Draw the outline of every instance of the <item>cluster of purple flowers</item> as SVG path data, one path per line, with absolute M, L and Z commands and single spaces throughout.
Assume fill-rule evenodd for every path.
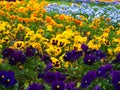
M 101 78 L 99 77 L 103 78 L 107 78 L 110 74 L 110 73 L 112 70 L 112 65 L 109 64 L 99 67 L 99 69 L 95 71 L 92 70 L 88 72 L 83 76 L 81 84 L 81 87 L 84 88 L 88 87 L 92 82 L 93 81 L 97 78 Z
M 44 81 L 50 85 L 51 85 L 52 90 L 79 90 L 79 89 L 75 87 L 75 83 L 74 82 L 66 83 L 68 84 L 65 83 L 66 77 L 66 75 L 63 75 L 59 72 L 46 72 L 43 76 L 42 78 L 41 75 L 42 74 L 39 74 L 40 76 L 37 77 L 44 79 Z M 37 90 L 36 88 L 35 90 Z M 42 88 L 41 90 L 43 90 Z
M 80 51 L 73 50 L 69 52 L 66 52 L 66 53 L 63 58 L 64 58 L 65 61 L 71 61 L 69 62 L 73 61 L 72 62 L 77 60 L 83 55 L 84 55 L 83 60 L 84 60 L 84 64 L 89 65 L 95 64 L 94 63 L 94 62 L 106 57 L 106 55 L 100 50 L 88 50 L 88 46 L 87 46 L 83 44 L 81 46 L 82 50 Z
M 63 58 L 64 58 L 65 61 L 71 61 L 71 62 L 75 61 L 81 57 L 83 53 L 84 52 L 80 51 L 73 50 L 71 51 L 66 53 Z
M 17 82 L 14 75 L 14 72 L 10 71 L 8 71 L 0 70 L 0 84 L 1 84 L 6 87 L 14 86 Z
M 112 83 L 114 87 L 115 90 L 120 90 L 120 71 L 116 70 L 113 70 L 112 65 L 110 64 L 106 64 L 108 65 L 104 65 L 98 68 L 98 70 L 94 71 L 95 70 L 88 71 L 83 77 L 81 81 L 81 83 L 80 87 L 84 89 L 88 87 L 89 85 L 90 87 L 90 84 L 98 78 L 106 78 L 107 80 L 107 77 L 111 77 L 110 83 Z M 45 82 L 49 84 L 51 86 L 52 90 L 80 90 L 80 88 L 77 88 L 75 87 L 75 83 L 74 82 L 66 83 L 65 84 L 66 77 L 67 76 L 63 75 L 59 72 L 48 72 L 44 74 L 42 78 L 43 78 Z M 45 90 L 45 86 L 41 84 L 39 84 L 33 83 L 33 84 L 29 86 L 27 90 Z M 97 85 L 92 89 L 95 90 L 104 90 L 103 88 L 98 85 Z
M 29 57 L 35 56 L 34 55 L 36 50 L 34 48 L 30 47 L 28 47 L 25 52 L 24 54 L 21 50 L 15 50 L 11 48 L 7 48 L 3 50 L 3 53 L 2 51 L 3 58 L 8 58 L 9 64 L 14 65 L 16 65 L 18 63 L 24 64 L 26 61 L 28 56 Z
M 120 61 L 120 53 L 118 53 L 115 59 L 112 63 L 119 63 Z
M 112 65 L 108 64 L 103 66 L 102 66 L 97 70 L 96 71 L 92 71 L 92 70 L 88 72 L 84 75 L 82 79 L 81 86 L 83 88 L 87 88 L 92 82 L 93 81 L 97 78 L 106 78 L 107 80 L 107 77 L 111 77 L 110 83 L 112 83 L 114 87 L 115 90 L 120 90 L 120 71 L 118 70 L 114 70 L 112 69 Z M 104 89 L 100 88 L 98 85 L 92 90 L 102 90 Z M 99 88 L 101 89 L 96 89 Z

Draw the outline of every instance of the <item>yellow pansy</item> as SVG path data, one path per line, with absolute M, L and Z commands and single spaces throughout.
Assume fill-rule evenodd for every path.
M 10 43 L 10 39 L 7 35 L 6 37 L 3 37 L 1 41 L 2 43 L 6 43 L 6 44 Z
M 109 33 L 111 31 L 109 30 L 111 29 L 108 28 L 104 29 L 105 34 L 106 33 Z
M 2 32 L 6 30 L 6 28 L 1 26 L 0 27 L 0 32 Z
M 109 55 L 113 55 L 113 49 L 108 48 L 108 53 Z
M 68 45 L 70 42 L 66 39 L 59 39 L 58 42 L 57 46 L 58 45 L 60 47 L 65 47 L 67 43 Z
M 3 60 L 3 59 L 0 58 L 0 64 L 2 64 Z
M 2 47 L 4 46 L 0 45 L 0 49 L 4 48 Z
M 43 29 L 39 29 L 35 32 L 42 35 L 44 34 L 44 30 Z
M 119 39 L 113 38 L 112 42 L 119 42 Z
M 120 35 L 120 29 L 115 32 L 117 33 L 115 34 Z
M 110 25 L 112 26 L 109 26 L 109 29 L 114 30 L 115 29 L 114 26 Z
M 57 69 L 61 67 L 61 63 L 60 60 L 56 59 L 58 58 L 53 57 L 49 58 L 52 60 L 52 66 Z
M 107 46 L 110 46 L 110 41 L 107 40 L 103 43 Z
M 14 48 L 17 49 L 24 49 L 25 47 L 25 42 L 23 41 L 16 41 L 14 44 Z
M 58 56 L 61 52 L 62 51 L 60 47 L 52 46 L 50 46 L 47 50 L 46 48 L 46 52 L 51 56 Z
M 72 64 L 69 62 L 65 62 L 64 65 L 65 68 L 70 68 L 68 67 Z
M 59 16 L 59 14 L 57 14 L 53 16 L 55 17 L 53 18 L 58 18 Z
M 18 24 L 17 27 L 18 32 L 20 30 L 24 30 L 25 28 L 22 24 Z
M 73 46 L 71 45 L 67 45 L 69 46 L 65 46 L 64 49 L 65 51 L 69 51 L 73 50 Z
M 78 44 L 82 43 L 86 43 L 87 39 L 87 37 L 83 37 L 79 35 L 80 36 L 75 36 L 74 39 L 74 43 Z
M 34 31 L 28 31 L 26 34 L 25 38 L 28 38 L 33 36 L 34 35 Z
M 59 28 L 61 28 L 65 25 L 61 24 L 57 24 L 58 29 Z
M 76 30 L 77 29 L 75 25 L 73 25 L 71 29 L 74 30 Z
M 74 36 L 73 31 L 71 30 L 69 31 L 64 31 L 61 36 L 66 38 L 70 38 Z
M 98 50 L 101 46 L 101 44 L 99 43 L 95 43 L 95 40 L 94 39 L 90 40 L 87 44 L 87 45 L 89 48 Z
M 91 32 L 89 30 L 87 33 L 86 31 L 86 35 L 88 38 L 91 34 Z
M 58 43 L 58 39 L 56 38 L 52 38 L 50 41 L 51 44 L 53 45 L 57 45 Z
M 36 42 L 33 42 L 29 44 L 31 45 L 31 46 L 36 49 L 41 53 L 42 53 L 42 48 L 40 43 Z
M 77 50 L 78 51 L 82 50 L 81 47 L 81 43 L 77 44 L 75 44 L 73 45 L 73 49 Z
M 47 28 L 48 31 L 52 32 L 53 30 L 53 29 L 52 25 L 48 25 Z
M 120 46 L 116 47 L 114 50 L 115 55 L 116 54 L 120 52 Z
M 5 27 L 7 24 L 8 23 L 4 21 L 0 21 L 0 27 Z

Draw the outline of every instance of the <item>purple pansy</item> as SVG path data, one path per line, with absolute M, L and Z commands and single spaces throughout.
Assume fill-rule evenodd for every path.
M 35 83 L 31 84 L 27 89 L 28 90 L 45 90 L 45 89 L 44 85 L 39 84 Z
M 56 81 L 52 82 L 52 90 L 65 90 L 65 83 L 61 81 Z
M 86 73 L 83 77 L 81 83 L 81 87 L 84 88 L 88 87 L 91 83 L 92 81 L 96 79 L 96 72 L 94 71 L 90 71 Z
M 114 87 L 115 90 L 120 90 L 120 71 L 119 70 L 115 70 L 111 72 L 112 79 L 112 83 Z
M 108 75 L 107 73 L 109 70 L 109 73 L 112 69 L 112 65 L 110 64 L 106 64 L 108 65 L 104 65 L 99 68 L 96 72 L 98 77 L 105 77 L 105 79 Z

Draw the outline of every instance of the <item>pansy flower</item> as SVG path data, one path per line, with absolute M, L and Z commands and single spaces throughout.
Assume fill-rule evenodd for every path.
M 112 69 L 112 65 L 108 64 L 106 65 L 104 65 L 99 68 L 96 72 L 96 73 L 98 77 L 105 77 L 105 79 L 108 75 L 107 73 L 109 70 L 109 73 Z
M 24 49 L 25 47 L 25 42 L 21 41 L 16 41 L 14 44 L 14 48 L 17 49 Z
M 95 61 L 95 59 L 94 55 L 85 55 L 84 58 L 84 63 L 87 65 L 93 65 Z
M 81 45 L 82 50 L 87 51 L 88 50 L 88 46 L 84 44 Z
M 51 62 L 50 56 L 47 54 L 43 54 L 41 58 L 41 61 L 44 61 L 45 64 L 47 64 Z
M 66 53 L 63 57 L 64 60 L 67 61 L 73 62 L 77 60 L 82 56 L 83 52 L 81 51 L 71 50 L 73 51 L 67 52 Z
M 75 83 L 74 82 L 70 82 L 70 83 L 66 85 L 66 90 L 79 90 L 79 89 L 75 87 Z
M 51 57 L 52 65 L 54 68 L 60 68 L 61 66 L 61 61 L 58 59 L 54 57 Z
M 52 82 L 52 90 L 65 90 L 65 83 L 61 81 L 56 81 Z
M 120 71 L 116 70 L 115 70 L 113 71 L 112 71 L 110 75 L 111 75 L 112 79 L 112 83 L 114 87 L 115 90 L 120 90 Z
M 101 50 L 97 50 L 96 49 L 95 54 L 96 59 L 100 60 L 101 59 L 106 57 L 106 56 Z
M 31 47 L 27 47 L 25 54 L 27 57 L 31 57 L 34 56 L 36 49 L 35 49 Z
M 46 74 L 45 72 L 44 78 L 45 82 L 50 83 L 52 83 L 54 81 L 64 81 L 66 78 L 66 76 L 61 74 L 62 73 L 56 72 L 47 72 Z
M 81 87 L 84 88 L 88 87 L 92 82 L 92 81 L 96 79 L 96 72 L 94 71 L 90 71 L 86 73 L 83 77 L 81 83 Z
M 27 89 L 28 90 L 45 90 L 45 89 L 44 85 L 35 83 L 31 84 Z
M 116 63 L 120 62 L 120 53 L 118 54 L 117 55 L 115 59 L 112 63 Z
M 15 84 L 16 82 L 17 84 L 16 78 L 15 80 L 14 72 L 10 71 L 0 71 L 0 84 L 1 82 L 3 86 L 4 85 L 6 87 L 14 86 Z
M 14 65 L 15 65 L 19 62 L 23 64 L 24 62 L 25 64 L 26 58 L 26 57 L 23 53 L 22 51 L 15 51 L 12 55 L 11 54 L 9 58 L 8 61 L 9 59 L 9 64 Z
M 7 58 L 8 57 L 13 53 L 14 53 L 14 49 L 10 48 L 5 48 L 2 53 L 3 57 L 3 58 Z

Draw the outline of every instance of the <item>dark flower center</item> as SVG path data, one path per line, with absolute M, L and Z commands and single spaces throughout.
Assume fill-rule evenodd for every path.
M 64 42 L 60 42 L 60 46 L 59 44 L 60 47 L 64 46 Z
M 22 43 L 17 43 L 17 47 L 21 47 L 22 45 Z
M 57 45 L 58 41 L 59 40 L 52 40 L 52 45 Z

